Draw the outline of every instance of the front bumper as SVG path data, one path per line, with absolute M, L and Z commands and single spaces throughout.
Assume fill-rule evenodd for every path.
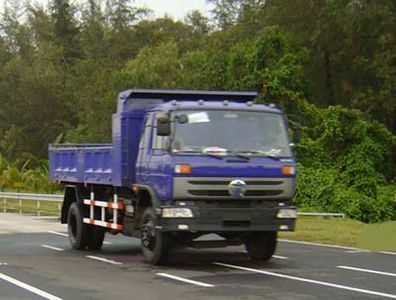
M 268 203 L 265 201 L 259 201 L 259 204 L 252 204 L 247 207 L 238 207 L 238 204 L 231 205 L 219 204 L 220 202 L 211 204 L 204 202 L 189 206 L 182 207 L 191 209 L 193 216 L 192 218 L 165 218 L 161 217 L 161 230 L 166 232 L 175 231 L 204 232 L 204 233 L 227 232 L 248 232 L 271 231 L 294 231 L 296 219 L 292 218 L 288 219 L 281 219 L 276 216 L 280 209 L 295 209 L 295 207 L 288 205 L 278 206 L 278 203 Z M 165 206 L 168 208 L 171 206 Z

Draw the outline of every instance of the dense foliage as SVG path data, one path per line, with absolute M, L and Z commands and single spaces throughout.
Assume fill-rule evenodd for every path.
M 289 117 L 292 139 L 300 141 L 296 147 L 300 172 L 296 202 L 305 209 L 343 212 L 360 220 L 371 222 L 396 218 L 395 186 L 396 80 L 396 6 L 395 0 L 347 0 L 343 1 L 283 0 L 274 1 L 254 0 L 210 0 L 213 10 L 210 19 L 197 11 L 190 12 L 182 22 L 167 17 L 154 19 L 150 11 L 136 7 L 132 0 L 87 0 L 83 1 L 51 0 L 47 7 L 7 0 L 0 22 L 0 152 L 8 167 L 1 166 L 2 188 L 6 186 L 12 189 L 34 188 L 35 184 L 16 184 L 25 181 L 18 179 L 8 180 L 10 172 L 25 174 L 29 168 L 33 174 L 45 174 L 42 165 L 31 162 L 47 158 L 47 144 L 53 142 L 109 142 L 111 133 L 110 120 L 115 109 L 117 92 L 130 87 L 241 90 L 259 90 L 261 102 L 274 102 L 285 110 Z
M 23 162 L 21 159 L 13 163 L 8 162 L 0 153 L 0 191 L 10 191 L 19 192 L 28 191 L 38 193 L 54 193 L 61 190 L 60 185 L 54 182 L 48 180 L 48 168 L 47 161 L 40 161 L 32 157 Z
M 396 186 L 392 185 L 385 186 L 393 180 L 394 172 L 394 163 L 392 159 L 395 152 L 395 137 L 380 123 L 368 120 L 360 111 L 347 109 L 340 106 L 332 106 L 326 109 L 320 109 L 311 105 L 304 116 L 304 120 L 313 120 L 309 124 L 310 128 L 304 128 L 301 141 L 296 149 L 297 155 L 300 160 L 300 170 L 296 200 L 300 205 L 315 210 L 336 211 L 342 211 L 353 217 L 366 222 L 372 222 L 395 218 L 396 200 L 395 202 Z

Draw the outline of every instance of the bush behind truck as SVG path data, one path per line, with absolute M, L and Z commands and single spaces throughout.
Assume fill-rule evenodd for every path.
M 180 245 L 192 247 L 218 247 L 244 244 L 251 259 L 264 261 L 270 259 L 276 249 L 277 231 L 294 231 L 296 210 L 292 203 L 295 184 L 296 164 L 287 135 L 287 126 L 283 113 L 275 107 L 252 103 L 257 93 L 249 92 L 143 90 L 128 90 L 119 94 L 117 113 L 113 114 L 112 144 L 49 145 L 50 178 L 65 184 L 65 194 L 62 207 L 61 222 L 67 223 L 71 246 L 77 250 L 100 249 L 106 232 L 140 238 L 144 261 L 153 264 L 161 264 L 168 258 L 173 247 Z M 201 235 L 216 234 L 222 238 L 207 241 L 197 240 Z

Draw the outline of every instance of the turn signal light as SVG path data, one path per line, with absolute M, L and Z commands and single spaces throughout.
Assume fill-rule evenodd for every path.
M 282 174 L 285 175 L 295 175 L 296 172 L 295 167 L 291 166 L 283 166 L 282 169 Z
M 175 165 L 175 173 L 180 174 L 191 174 L 192 172 L 192 167 L 190 165 L 186 164 L 181 164 L 183 165 Z

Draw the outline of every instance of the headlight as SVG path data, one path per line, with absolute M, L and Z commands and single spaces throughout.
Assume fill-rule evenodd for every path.
M 296 209 L 280 209 L 277 214 L 277 218 L 284 219 L 295 219 L 297 217 L 297 213 Z
M 162 211 L 162 217 L 165 218 L 193 218 L 193 214 L 191 209 L 187 208 L 163 208 Z

